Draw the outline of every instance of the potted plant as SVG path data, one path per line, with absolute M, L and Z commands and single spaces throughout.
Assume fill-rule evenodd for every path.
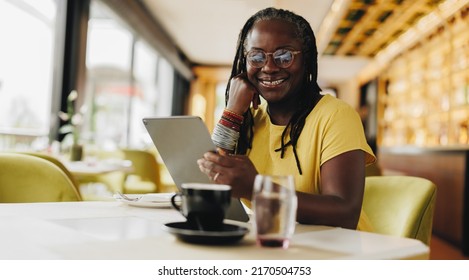
M 59 133 L 66 134 L 63 140 L 65 142 L 71 143 L 70 150 L 70 161 L 78 161 L 82 160 L 83 154 L 83 144 L 79 143 L 80 137 L 80 128 L 83 122 L 84 107 L 83 106 L 79 112 L 75 112 L 75 101 L 77 100 L 78 94 L 76 90 L 72 90 L 67 98 L 67 112 L 59 111 L 59 118 L 66 123 L 59 128 Z

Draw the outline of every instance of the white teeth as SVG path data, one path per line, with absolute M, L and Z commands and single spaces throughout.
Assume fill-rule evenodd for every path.
M 283 79 L 279 80 L 271 81 L 261 81 L 261 83 L 267 86 L 275 86 L 280 84 L 285 80 Z

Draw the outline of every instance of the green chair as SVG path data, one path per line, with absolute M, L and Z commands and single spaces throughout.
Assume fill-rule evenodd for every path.
M 149 148 L 148 151 L 153 154 L 157 161 L 160 178 L 160 184 L 158 188 L 158 192 L 167 193 L 174 192 L 178 192 L 178 189 L 166 166 L 163 161 L 156 148 L 156 147 L 152 146 L 154 147 Z
M 126 174 L 124 171 L 116 171 L 97 175 L 81 175 L 76 177 L 82 191 L 83 200 L 100 201 L 105 201 L 114 200 L 111 195 L 116 192 L 123 192 L 123 186 Z M 122 151 L 118 150 L 105 150 L 93 149 L 85 149 L 85 158 L 94 158 L 98 161 L 107 161 L 111 162 L 115 160 L 119 161 L 124 159 L 124 155 Z M 100 192 L 96 193 L 96 189 L 101 187 L 105 187 L 105 193 Z
M 21 152 L 21 153 L 29 155 L 36 156 L 49 161 L 54 164 L 62 170 L 72 182 L 81 200 L 80 190 L 78 181 L 76 179 L 61 161 L 55 157 L 51 156 L 47 154 L 35 152 Z
M 16 153 L 0 153 L 0 203 L 44 202 L 81 201 L 80 195 L 72 182 L 66 174 L 58 167 L 54 163 L 36 156 Z
M 130 160 L 132 163 L 132 167 L 133 171 L 128 174 L 126 180 L 124 184 L 124 191 L 127 193 L 153 193 L 158 192 L 161 183 L 159 166 L 157 162 L 156 157 L 151 152 L 143 150 L 133 149 L 123 149 L 124 157 L 126 160 Z
M 421 240 L 424 244 L 429 245 L 431 239 L 433 218 L 436 196 L 436 188 L 435 184 L 428 180 L 423 178 L 408 176 L 371 176 L 366 178 L 363 208 L 370 222 L 374 232 L 382 234 L 411 238 Z

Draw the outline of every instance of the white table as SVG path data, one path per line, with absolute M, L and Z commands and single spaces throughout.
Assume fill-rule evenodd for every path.
M 0 204 L 0 259 L 138 259 L 173 260 L 178 259 L 193 260 L 197 259 L 204 260 L 212 259 L 216 260 L 247 259 L 257 260 L 284 259 L 304 260 L 309 259 L 429 259 L 429 248 L 419 241 L 331 227 L 298 225 L 290 246 L 288 250 L 256 247 L 253 232 L 248 233 L 239 243 L 227 246 L 213 246 L 189 244 L 180 241 L 163 229 L 163 225 L 168 222 L 183 221 L 182 215 L 172 209 L 137 208 L 116 202 L 62 202 L 53 203 Z M 243 225 L 249 227 L 249 223 Z

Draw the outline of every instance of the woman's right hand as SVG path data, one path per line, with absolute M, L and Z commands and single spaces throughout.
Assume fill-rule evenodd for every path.
M 221 184 L 226 184 L 232 186 L 232 194 L 234 197 L 251 199 L 254 178 L 258 173 L 251 160 L 246 155 L 225 155 L 221 153 L 206 152 L 203 157 L 197 161 L 200 170 L 208 176 L 214 183 Z
M 261 101 L 257 89 L 251 84 L 247 78 L 246 73 L 241 73 L 231 79 L 230 83 L 229 98 L 226 108 L 242 116 L 249 108 L 252 101 L 253 108 L 257 109 Z

